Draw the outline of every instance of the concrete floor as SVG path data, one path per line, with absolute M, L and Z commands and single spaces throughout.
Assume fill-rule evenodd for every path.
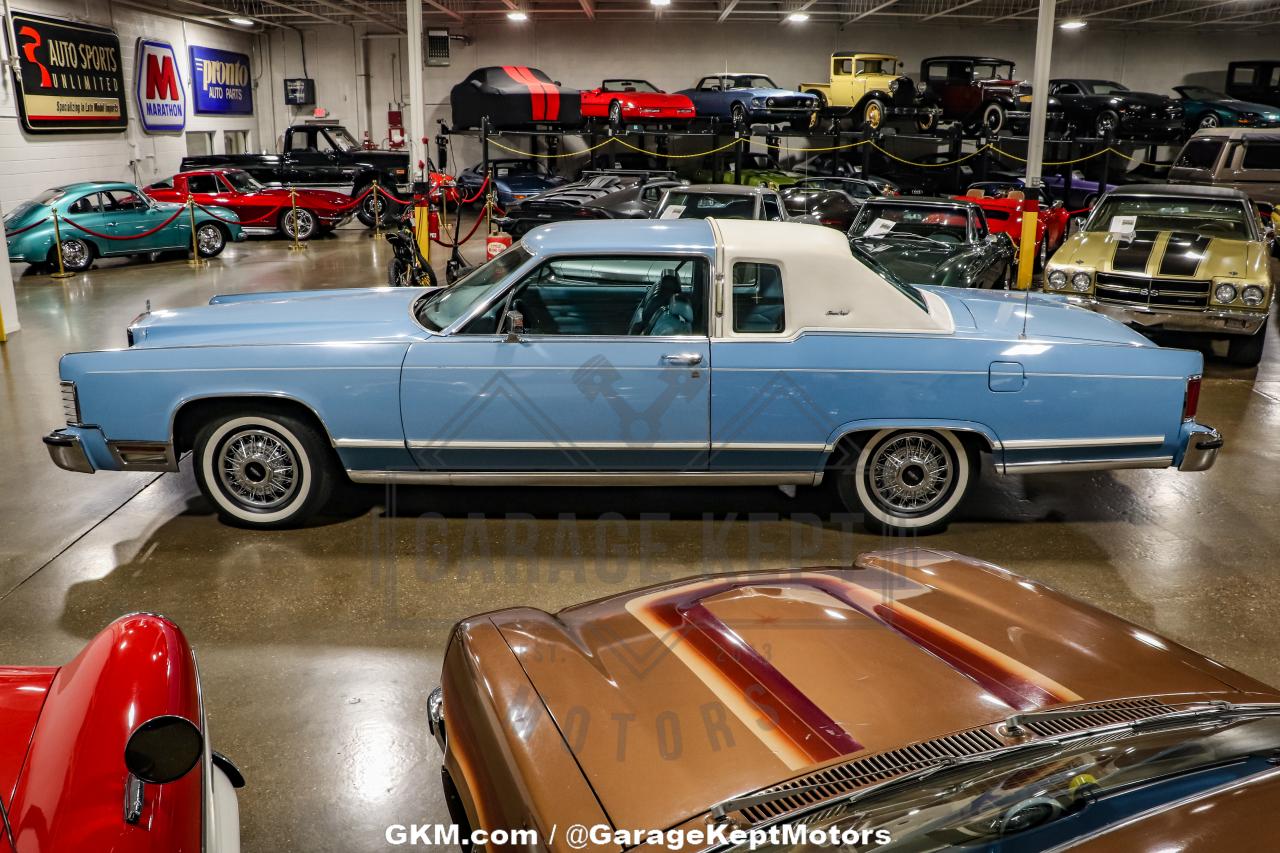
M 14 266 L 23 330 L 0 348 L 5 405 L 0 412 L 0 662 L 19 664 L 61 664 L 115 616 L 134 610 L 159 610 L 180 622 L 198 651 L 214 745 L 238 761 L 249 782 L 241 797 L 244 849 L 250 853 L 379 851 L 387 824 L 446 821 L 437 775 L 438 753 L 426 730 L 425 706 L 452 622 L 471 613 L 514 604 L 550 609 L 696 571 L 845 563 L 857 552 L 885 545 L 850 521 L 826 521 L 827 504 L 812 490 L 791 501 L 773 489 L 710 490 L 346 489 L 331 516 L 304 530 L 254 534 L 221 525 L 198 493 L 186 462 L 179 474 L 71 474 L 49 464 L 39 438 L 62 421 L 55 364 L 64 351 L 124 345 L 124 327 L 149 301 L 156 307 L 198 304 L 219 292 L 381 284 L 390 248 L 354 228 L 293 255 L 281 242 L 257 240 L 231 247 L 205 270 L 192 271 L 181 260 L 106 263 L 63 284 Z M 1265 681 L 1280 684 L 1279 524 L 1280 344 L 1272 327 L 1267 359 L 1257 372 L 1209 360 L 1199 419 L 1220 428 L 1229 442 L 1212 472 L 1192 475 L 1155 471 L 1020 477 L 985 476 L 949 530 L 926 543 L 1002 564 L 1183 642 Z

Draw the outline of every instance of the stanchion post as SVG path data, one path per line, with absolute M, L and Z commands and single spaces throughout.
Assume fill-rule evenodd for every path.
M 62 254 L 62 243 L 60 229 L 60 218 L 55 208 L 52 213 L 55 232 L 55 241 L 57 264 L 57 272 L 51 274 L 51 278 L 60 280 L 72 277 L 73 273 L 66 271 L 63 261 Z
M 487 173 L 487 183 L 484 210 L 484 214 L 486 218 L 486 232 L 490 235 L 494 233 L 492 215 L 495 199 L 495 193 L 491 166 Z
M 292 243 L 289 250 L 295 252 L 305 250 L 307 246 L 300 242 L 298 235 L 299 226 L 298 225 L 296 199 L 297 196 L 296 189 L 291 187 L 289 191 L 291 211 L 291 219 Z
M 191 233 L 192 246 L 191 255 L 187 262 L 188 266 L 195 268 L 199 268 L 206 265 L 207 261 L 200 257 L 198 248 L 197 233 L 196 235 L 195 205 L 193 197 L 189 195 L 187 200 L 187 204 Z
M 378 180 L 375 178 L 372 182 L 370 192 L 373 194 L 374 204 L 373 208 L 375 221 L 374 230 L 374 236 L 375 240 L 381 239 L 382 233 L 381 226 L 383 215 L 383 200 L 380 193 Z

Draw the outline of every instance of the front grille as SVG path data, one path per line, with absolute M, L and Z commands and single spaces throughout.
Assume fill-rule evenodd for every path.
M 1006 743 L 984 728 L 976 728 L 822 769 L 760 792 L 815 787 L 768 803 L 742 808 L 739 813 L 748 826 L 755 826 L 845 795 L 849 793 L 946 760 L 975 755 L 1004 747 Z M 1155 716 L 1172 711 L 1172 707 L 1154 698 L 1137 698 L 1080 705 L 1066 710 L 1078 710 L 1076 715 L 1049 720 L 1027 721 L 1022 725 L 1037 737 L 1054 737 L 1097 726 L 1122 723 Z
M 767 107 L 781 109 L 794 109 L 807 108 L 813 105 L 810 98 L 792 97 L 772 97 L 767 100 Z
M 78 395 L 75 383 L 71 381 L 60 381 L 60 390 L 65 421 L 69 425 L 73 426 L 81 423 Z
M 1208 305 L 1212 282 L 1207 280 L 1163 279 L 1102 273 L 1097 276 L 1095 294 L 1099 301 L 1116 304 L 1135 305 L 1174 310 L 1204 310 Z
M 1052 737 L 1091 727 L 1128 722 L 1160 715 L 1175 709 L 1155 698 L 1141 698 L 1078 706 L 1079 714 L 1069 717 L 1045 720 L 1034 720 L 1024 723 L 1025 729 L 1040 737 Z
M 908 78 L 899 78 L 897 90 L 892 93 L 892 99 L 893 105 L 901 107 L 910 107 L 914 105 L 916 92 L 914 85 Z
M 945 759 L 973 755 L 1002 747 L 1002 742 L 983 728 L 923 742 L 903 748 L 865 757 L 840 765 L 832 766 L 768 790 L 782 790 L 807 786 L 822 786 L 819 790 L 806 791 L 768 803 L 741 809 L 741 816 L 752 826 L 892 778 L 899 775 L 936 764 Z

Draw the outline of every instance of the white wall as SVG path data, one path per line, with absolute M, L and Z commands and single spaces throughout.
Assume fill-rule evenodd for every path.
M 18 10 L 72 19 L 114 28 L 120 40 L 130 124 L 124 133 L 33 135 L 23 132 L 14 99 L 12 75 L 5 69 L 0 75 L 0 209 L 5 210 L 51 186 L 83 180 L 125 180 L 146 183 L 175 172 L 186 149 L 186 138 L 180 134 L 153 135 L 144 132 L 139 122 L 134 94 L 134 54 L 137 37 L 144 36 L 168 41 L 173 45 L 188 98 L 187 131 L 213 131 L 215 150 L 222 151 L 224 130 L 249 130 L 251 150 L 259 145 L 255 116 L 215 117 L 195 115 L 191 98 L 192 81 L 187 47 L 193 44 L 253 54 L 254 39 L 251 35 L 148 14 L 99 0 L 27 0 L 13 5 Z

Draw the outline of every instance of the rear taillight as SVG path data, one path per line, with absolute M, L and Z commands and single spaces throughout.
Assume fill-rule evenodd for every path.
M 1201 375 L 1188 378 L 1184 399 L 1183 418 L 1184 422 L 1194 420 L 1197 410 L 1201 384 Z

